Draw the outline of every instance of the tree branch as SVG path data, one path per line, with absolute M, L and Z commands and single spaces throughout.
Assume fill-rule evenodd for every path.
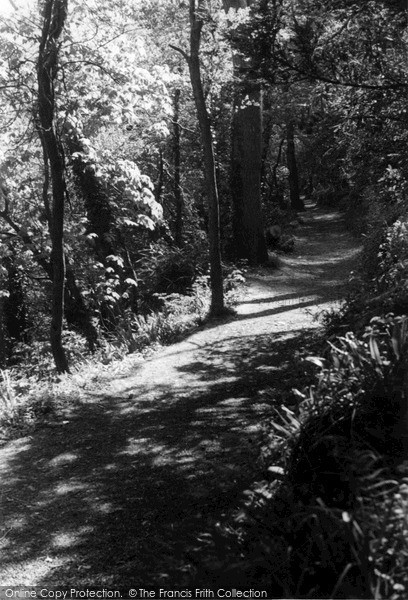
M 184 50 L 179 47 L 169 44 L 169 47 L 178 52 L 184 57 L 187 62 L 188 64 L 190 60 L 190 57 Z

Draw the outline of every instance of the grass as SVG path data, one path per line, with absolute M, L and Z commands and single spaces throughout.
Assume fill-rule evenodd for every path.
M 206 321 L 210 306 L 210 293 L 207 277 L 201 277 L 195 282 L 189 295 L 175 293 L 159 295 L 163 308 L 159 311 L 141 315 L 124 316 L 113 334 L 105 335 L 99 348 L 94 354 L 90 354 L 82 337 L 71 331 L 64 331 L 64 342 L 71 370 L 71 375 L 56 375 L 48 341 L 22 345 L 18 349 L 19 361 L 16 366 L 0 371 L 0 442 L 25 435 L 41 423 L 55 419 L 71 406 L 81 401 L 87 391 L 106 385 L 108 381 L 131 372 L 135 365 L 161 346 L 178 342 Z M 227 274 L 225 281 L 226 317 L 233 314 L 232 306 L 239 301 L 245 281 L 241 269 L 232 268 Z

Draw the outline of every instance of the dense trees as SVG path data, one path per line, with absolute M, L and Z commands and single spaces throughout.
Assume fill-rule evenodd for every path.
M 0 369 L 21 362 L 38 376 L 38 363 L 30 358 L 52 352 L 58 371 L 68 371 L 71 352 L 85 353 L 85 344 L 108 362 L 118 347 L 137 350 L 139 338 L 166 340 L 170 310 L 208 310 L 214 315 L 224 314 L 224 276 L 237 258 L 253 265 L 268 263 L 272 251 L 283 252 L 293 249 L 292 231 L 302 221 L 299 213 L 312 202 L 342 210 L 355 234 L 363 234 L 362 271 L 353 273 L 354 290 L 340 311 L 325 317 L 330 335 L 342 334 L 321 359 L 313 356 L 311 362 L 321 370 L 309 395 L 300 390 L 273 423 L 272 455 L 280 461 L 269 470 L 272 494 L 253 495 L 261 517 L 253 520 L 255 556 L 249 565 L 257 581 L 261 571 L 279 594 L 312 596 L 318 590 L 331 597 L 347 595 L 406 598 L 406 487 L 394 487 L 406 472 L 388 465 L 408 456 L 407 365 L 408 261 L 408 132 L 407 13 L 405 0 L 191 0 L 187 3 L 176 0 L 40 0 L 29 15 L 18 10 L 0 24 Z M 272 379 L 290 369 L 294 385 L 303 384 L 304 363 L 293 359 L 303 337 L 294 337 L 288 346 L 273 343 L 272 348 L 284 348 L 285 369 L 272 372 Z M 236 570 L 246 572 L 244 557 L 250 544 L 241 533 L 246 521 L 231 528 L 240 539 Z
M 0 117 L 1 153 L 1 328 L 3 335 L 0 351 L 2 363 L 12 358 L 15 346 L 31 339 L 44 339 L 47 328 L 52 327 L 54 355 L 61 371 L 67 368 L 60 340 L 62 321 L 85 337 L 91 350 L 118 330 L 135 331 L 138 316 L 158 308 L 157 293 L 189 292 L 196 277 L 210 272 L 214 314 L 223 310 L 221 252 L 225 259 L 243 258 L 253 264 L 267 262 L 264 228 L 277 225 L 273 245 L 290 250 L 286 228 L 308 197 L 347 209 L 355 228 L 367 231 L 367 264 L 382 294 L 384 266 L 380 257 L 384 223 L 392 228 L 405 209 L 407 172 L 406 153 L 406 13 L 401 3 L 373 0 L 364 4 L 280 0 L 191 2 L 190 10 L 182 3 L 167 1 L 105 3 L 47 0 L 27 18 L 23 11 L 16 11 L 1 24 L 0 91 L 4 111 Z M 7 300 L 18 290 L 19 302 Z

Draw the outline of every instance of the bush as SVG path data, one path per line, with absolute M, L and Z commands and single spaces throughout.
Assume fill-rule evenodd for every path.
M 145 304 L 149 305 L 152 301 L 152 295 L 157 294 L 186 293 L 190 291 L 196 278 L 204 274 L 207 268 L 208 259 L 207 247 L 205 237 L 198 234 L 196 240 L 190 246 L 181 248 L 171 247 L 162 242 L 156 243 L 142 253 L 140 259 L 140 266 L 138 271 L 139 283 L 139 291 Z
M 408 522 L 406 517 L 408 505 L 408 471 L 406 466 L 397 466 L 406 447 L 398 427 L 406 373 L 408 318 L 391 316 L 374 319 L 361 338 L 348 334 L 329 345 L 329 353 L 325 358 L 309 356 L 308 360 L 318 368 L 316 383 L 308 389 L 295 392 L 300 401 L 296 411 L 283 407 L 268 429 L 263 455 L 270 483 L 264 482 L 246 495 L 245 504 L 224 531 L 228 544 L 244 557 L 237 570 L 248 573 L 255 563 L 256 573 L 252 570 L 253 583 L 274 590 L 274 596 L 298 598 L 310 597 L 329 598 L 364 597 L 403 599 L 408 593 Z

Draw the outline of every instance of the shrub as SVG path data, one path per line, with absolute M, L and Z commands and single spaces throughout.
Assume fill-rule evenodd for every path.
M 283 407 L 267 430 L 266 445 L 263 454 L 270 483 L 264 482 L 246 496 L 245 504 L 225 531 L 227 539 L 233 538 L 243 559 L 239 566 L 240 572 L 257 564 L 255 583 L 273 590 L 275 597 L 313 597 L 328 598 L 365 597 L 403 599 L 408 593 L 408 522 L 407 518 L 408 496 L 407 467 L 397 467 L 404 446 L 398 436 L 399 407 L 406 375 L 408 318 L 390 316 L 374 319 L 361 338 L 348 334 L 329 345 L 329 353 L 323 358 L 314 356 L 307 359 L 318 368 L 316 383 L 307 389 L 295 392 L 300 401 L 296 411 Z

